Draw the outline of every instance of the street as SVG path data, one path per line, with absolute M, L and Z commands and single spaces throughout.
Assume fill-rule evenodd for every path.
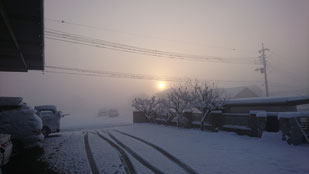
M 174 127 L 164 126 L 149 124 L 133 124 L 131 125 L 117 126 L 105 128 L 63 132 L 57 134 L 53 134 L 44 141 L 44 155 L 43 159 L 47 161 L 52 169 L 59 173 L 96 174 L 144 173 L 167 174 L 227 173 L 282 173 L 286 174 L 295 173 L 308 173 L 309 169 L 307 165 L 309 153 L 308 149 L 308 145 L 300 146 L 293 146 L 289 145 L 285 142 L 281 141 L 279 133 L 265 133 L 262 139 L 236 135 L 235 133 L 219 132 L 220 133 L 206 132 L 202 132 L 197 129 L 181 129 Z
M 56 166 L 63 169 L 64 173 L 90 173 L 90 170 L 93 174 L 106 173 L 155 173 L 159 174 L 170 173 L 187 173 L 194 174 L 198 173 L 188 165 L 178 159 L 163 149 L 151 143 L 139 138 L 117 130 L 113 130 L 103 130 L 63 133 L 61 136 L 55 135 L 49 138 L 48 141 L 53 141 L 53 139 L 61 139 L 62 142 L 48 152 L 48 158 L 52 161 L 53 156 L 57 154 L 58 155 L 64 157 L 57 160 L 54 164 Z M 63 144 L 69 144 L 72 146 L 63 147 Z M 59 152 L 62 147 L 66 149 Z

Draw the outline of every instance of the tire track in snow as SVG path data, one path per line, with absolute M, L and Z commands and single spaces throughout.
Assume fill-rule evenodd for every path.
M 140 138 L 126 133 L 118 130 L 114 130 L 114 131 L 127 136 L 137 140 L 143 143 L 148 145 L 154 149 L 158 151 L 169 159 L 175 163 L 184 170 L 188 173 L 191 174 L 200 174 L 197 172 L 191 167 L 175 157 L 160 147 L 147 141 Z
M 87 156 L 88 161 L 92 172 L 92 174 L 99 174 L 99 171 L 97 167 L 92 153 L 89 145 L 88 135 L 88 131 L 84 136 L 85 148 Z
M 125 168 L 125 172 L 128 174 L 135 174 L 138 172 L 136 172 L 134 167 L 129 158 L 123 149 L 122 149 L 116 144 L 112 141 L 107 138 L 103 135 L 101 134 L 97 131 L 96 130 L 96 135 L 107 142 L 108 143 L 114 148 L 118 151 L 119 157 L 121 161 L 125 167 L 123 168 Z
M 65 139 L 61 142 L 55 147 L 52 148 L 57 152 L 50 153 L 52 154 L 49 154 L 49 159 L 53 157 L 52 156 L 59 152 L 60 150 L 61 147 L 62 149 L 63 144 L 67 142 L 71 137 L 72 139 L 73 133 L 71 133 L 69 137 L 66 139 Z M 49 136 L 49 138 L 54 138 L 50 136 Z M 60 136 L 61 138 L 61 133 Z
M 156 174 L 166 174 L 160 170 L 152 165 L 144 159 L 130 148 L 129 147 L 125 145 L 115 137 L 109 132 L 107 132 L 110 137 L 123 148 L 130 154 L 138 161 L 150 170 Z

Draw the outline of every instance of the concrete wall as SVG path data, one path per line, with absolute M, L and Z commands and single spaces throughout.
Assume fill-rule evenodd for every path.
M 143 112 L 135 111 L 133 113 L 133 123 L 148 123 L 149 122 L 147 118 L 145 116 Z
M 215 131 L 219 130 L 236 132 L 237 134 L 252 136 L 256 137 L 260 137 L 263 131 L 264 131 L 266 119 L 262 119 L 258 118 L 254 115 L 245 114 L 239 113 L 240 114 L 230 113 L 215 112 L 210 114 L 206 123 L 204 127 L 205 129 Z M 200 121 L 202 116 L 201 113 L 185 113 L 184 115 L 185 119 L 183 127 L 190 128 L 194 127 L 199 128 L 200 126 Z M 142 112 L 133 112 L 133 123 L 150 123 Z M 165 124 L 172 125 L 176 126 L 176 121 L 175 119 L 171 122 L 168 123 L 158 117 L 156 122 L 160 124 Z

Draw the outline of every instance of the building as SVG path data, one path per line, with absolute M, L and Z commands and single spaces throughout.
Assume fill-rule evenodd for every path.
M 243 98 L 250 98 L 259 97 L 263 96 L 263 92 L 262 91 L 259 87 L 255 86 L 242 86 L 244 87 L 239 87 L 227 88 L 226 90 L 228 97 L 232 99 Z
M 20 0 L 0 0 L 0 5 L 0 71 L 26 72 L 29 70 L 44 70 L 44 29 L 43 0 L 28 0 L 24 1 Z

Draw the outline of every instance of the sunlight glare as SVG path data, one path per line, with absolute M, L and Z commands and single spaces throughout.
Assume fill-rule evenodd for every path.
M 159 83 L 158 81 L 158 85 L 157 85 L 160 90 L 164 90 L 166 86 L 165 82 L 160 81 Z

